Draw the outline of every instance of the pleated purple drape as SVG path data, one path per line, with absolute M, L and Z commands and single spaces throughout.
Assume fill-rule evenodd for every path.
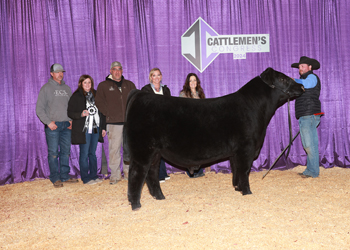
M 318 130 L 320 141 L 320 162 L 326 168 L 335 166 L 350 167 L 349 156 L 350 102 L 347 96 L 350 90 L 347 80 L 350 63 L 350 49 L 348 45 L 350 30 L 350 5 L 347 0 L 288 0 L 276 1 L 254 0 L 248 1 L 204 0 L 118 0 L 66 0 L 1 0 L 0 5 L 1 22 L 0 27 L 0 67 L 3 97 L 0 101 L 2 118 L 0 122 L 0 185 L 48 177 L 49 173 L 44 126 L 35 115 L 35 105 L 40 88 L 49 78 L 49 66 L 54 63 L 61 63 L 66 71 L 64 79 L 74 92 L 77 87 L 79 75 L 90 74 L 98 85 L 108 75 L 111 62 L 117 60 L 123 63 L 124 77 L 134 82 L 138 89 L 147 84 L 149 69 L 159 66 L 163 75 L 163 82 L 171 89 L 172 95 L 178 96 L 187 74 L 193 72 L 198 75 L 208 98 L 222 96 L 236 91 L 248 81 L 258 75 L 269 66 L 292 77 L 299 78 L 298 71 L 289 67 L 303 55 L 319 59 L 322 68 L 314 72 L 320 77 L 322 86 L 321 97 L 323 116 Z M 200 16 L 220 35 L 257 34 L 270 34 L 270 53 L 248 53 L 246 60 L 233 60 L 233 54 L 221 54 L 201 73 L 181 55 L 181 36 Z M 287 104 L 279 109 L 271 120 L 260 156 L 254 163 L 252 170 L 257 171 L 268 168 L 288 143 L 288 115 Z M 298 137 L 293 145 L 288 159 L 281 158 L 275 169 L 287 169 L 306 162 L 306 155 Z M 79 177 L 79 146 L 71 146 L 71 174 Z M 211 166 L 215 171 L 230 172 L 228 162 L 222 162 Z M 294 116 L 294 102 L 291 106 L 293 135 L 298 131 L 298 123 Z M 97 152 L 100 163 L 102 150 L 100 143 Z M 179 171 L 168 164 L 168 171 Z M 108 140 L 104 145 L 107 151 Z

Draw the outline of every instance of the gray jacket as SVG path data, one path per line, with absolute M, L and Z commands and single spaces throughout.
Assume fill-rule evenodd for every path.
M 43 123 L 47 125 L 51 123 L 51 121 L 59 122 L 68 121 L 72 120 L 67 115 L 68 102 L 72 94 L 70 86 L 69 88 L 62 79 L 61 84 L 60 84 L 54 80 L 51 76 L 48 81 L 40 90 L 36 105 L 36 113 L 39 118 Z

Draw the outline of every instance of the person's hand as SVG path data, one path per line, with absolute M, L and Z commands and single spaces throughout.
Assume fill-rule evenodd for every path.
M 48 126 L 50 129 L 51 131 L 52 129 L 52 131 L 57 129 L 57 126 L 54 121 L 51 121 L 50 125 L 49 123 Z
M 70 126 L 67 128 L 71 130 L 72 128 L 72 121 L 69 121 L 70 125 Z
M 84 110 L 81 115 L 81 117 L 85 117 L 89 115 L 89 112 L 86 110 Z
M 105 137 L 106 133 L 106 130 L 102 130 L 102 137 Z

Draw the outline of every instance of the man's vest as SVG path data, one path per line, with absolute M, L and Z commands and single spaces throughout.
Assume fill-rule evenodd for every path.
M 308 72 L 302 75 L 301 75 L 300 79 L 306 79 L 309 74 L 313 74 L 315 75 L 317 79 L 317 83 L 315 87 L 309 89 L 305 89 L 305 91 L 301 96 L 296 99 L 295 104 L 295 115 L 297 119 L 298 119 L 303 116 L 313 115 L 314 114 L 321 113 L 321 103 L 319 99 L 321 87 L 320 78 L 311 71 L 308 71 Z

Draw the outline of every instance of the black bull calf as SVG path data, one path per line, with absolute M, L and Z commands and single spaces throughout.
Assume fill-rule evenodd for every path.
M 287 76 L 268 67 L 260 76 L 254 78 L 236 92 L 222 97 L 200 100 L 156 95 L 136 90 L 129 95 L 126 114 L 126 121 L 124 125 L 124 152 L 129 156 L 130 164 L 128 186 L 128 198 L 133 210 L 141 208 L 140 200 L 141 192 L 145 181 L 152 196 L 159 200 L 165 198 L 160 187 L 158 176 L 160 159 L 162 157 L 173 164 L 187 168 L 192 171 L 202 165 L 229 158 L 231 169 L 233 174 L 232 181 L 236 191 L 241 191 L 243 195 L 250 194 L 249 175 L 253 161 L 258 157 L 264 141 L 267 127 L 276 110 L 288 100 L 301 95 L 304 90 L 302 86 Z

